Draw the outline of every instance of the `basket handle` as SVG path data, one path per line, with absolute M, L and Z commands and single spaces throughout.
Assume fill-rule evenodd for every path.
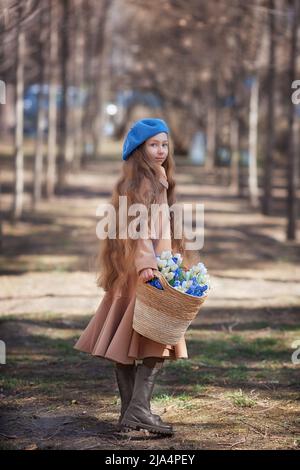
M 158 278 L 162 286 L 166 289 L 170 288 L 171 287 L 168 283 L 167 281 L 161 273 L 161 272 L 155 269 L 153 269 L 154 276 Z

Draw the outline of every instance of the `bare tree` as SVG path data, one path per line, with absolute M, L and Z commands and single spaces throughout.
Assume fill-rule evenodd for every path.
M 208 108 L 207 117 L 207 127 L 206 131 L 207 135 L 207 151 L 206 160 L 205 164 L 206 168 L 212 170 L 215 166 L 217 146 L 217 130 L 218 128 L 217 123 L 218 119 L 217 98 L 217 81 L 215 75 L 213 75 L 210 85 L 209 90 Z
M 74 148 L 75 152 L 73 166 L 75 169 L 80 170 L 83 152 L 83 118 L 84 114 L 83 110 L 84 106 L 83 96 L 84 84 L 84 56 L 85 50 L 84 17 L 85 9 L 82 0 L 77 0 L 77 5 L 75 18 L 76 24 L 75 49 L 73 60 L 76 72 L 75 80 L 78 98 L 74 110 Z
M 1 208 L 2 210 L 1 203 L 1 168 L 0 170 L 0 253 L 2 253 L 3 245 L 3 236 L 2 213 Z M 5 25 L 3 15 L 3 11 L 1 7 L 0 14 L 0 38 L 3 38 L 4 36 Z M 2 64 L 4 60 L 5 54 L 3 45 L 3 41 L 1 41 L 0 44 L 0 64 Z M 0 127 L 4 111 L 3 108 L 5 100 L 4 99 L 3 101 L 1 96 L 0 105 Z M 5 89 L 1 88 L 0 92 L 2 92 L 6 93 L 6 86 Z M 2 69 L 1 72 L 3 72 Z
M 22 21 L 23 10 L 23 3 L 18 2 L 16 6 L 17 17 L 16 30 L 16 40 L 15 65 L 16 75 L 15 118 L 15 145 L 14 156 L 15 168 L 14 193 L 13 212 L 12 214 L 14 219 L 19 219 L 22 214 L 23 209 L 24 183 L 24 165 L 23 132 L 24 95 L 24 76 L 25 54 L 25 34 Z
M 296 230 L 298 210 L 297 191 L 299 180 L 298 171 L 299 173 L 299 148 L 296 147 L 296 143 L 300 139 L 296 139 L 295 126 L 296 128 L 295 117 L 295 110 L 291 99 L 289 103 L 288 122 L 288 173 L 287 177 L 288 181 L 287 206 L 287 239 L 292 240 L 296 239 Z M 289 80 L 288 79 L 289 88 L 296 77 L 296 69 L 297 47 L 298 36 L 300 16 L 300 0 L 293 0 L 291 20 L 290 61 L 288 74 Z
M 233 109 L 230 128 L 230 144 L 231 154 L 230 177 L 230 186 L 234 189 L 236 194 L 240 193 L 239 192 L 239 153 L 240 149 L 239 142 L 239 121 L 238 114 L 235 109 Z
M 38 93 L 38 108 L 36 126 L 37 132 L 35 154 L 34 172 L 33 185 L 33 210 L 41 198 L 42 193 L 43 171 L 44 149 L 44 136 L 46 117 L 45 94 L 45 84 L 46 68 L 47 64 L 45 60 L 45 43 L 47 39 L 49 26 L 48 20 L 49 12 L 47 3 L 45 7 L 40 5 L 39 14 L 39 23 L 38 46 L 38 65 L 39 69 L 38 76 L 38 84 L 39 88 Z
M 274 0 L 268 0 L 268 6 L 269 10 L 268 15 L 268 26 L 269 48 L 267 84 L 267 117 L 266 140 L 266 150 L 264 162 L 263 187 L 264 192 L 262 200 L 262 210 L 263 214 L 267 215 L 271 214 L 272 195 L 273 171 L 274 162 L 273 158 L 274 150 L 274 110 L 275 88 L 275 75 L 276 71 L 275 56 L 275 29 Z
M 50 25 L 49 50 L 49 88 L 48 121 L 48 131 L 47 154 L 46 188 L 46 194 L 49 199 L 54 195 L 56 176 L 56 165 L 57 143 L 57 101 L 58 79 L 58 14 L 59 16 L 58 6 L 56 0 L 48 0 L 49 9 Z
M 259 78 L 255 76 L 252 78 L 251 83 L 250 107 L 249 110 L 249 169 L 248 178 L 249 196 L 252 207 L 258 207 L 258 188 L 257 165 L 257 149 L 258 129 L 259 107 Z
M 58 126 L 58 144 L 57 167 L 57 192 L 61 193 L 65 186 L 66 175 L 67 171 L 66 148 L 67 135 L 66 131 L 67 125 L 67 103 L 68 81 L 67 67 L 69 59 L 70 51 L 68 34 L 69 32 L 70 4 L 69 0 L 61 0 L 62 16 L 62 20 L 60 26 L 60 46 L 61 50 L 60 59 L 60 77 L 61 95 Z

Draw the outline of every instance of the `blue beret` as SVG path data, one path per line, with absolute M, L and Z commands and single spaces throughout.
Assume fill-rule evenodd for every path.
M 146 140 L 161 132 L 170 133 L 167 124 L 163 120 L 155 118 L 149 118 L 147 119 L 143 119 L 136 122 L 133 125 L 130 129 L 124 141 L 123 147 L 122 158 L 125 161 L 133 151 Z

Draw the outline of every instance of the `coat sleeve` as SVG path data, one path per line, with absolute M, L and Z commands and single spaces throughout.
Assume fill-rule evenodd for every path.
M 153 243 L 151 239 L 138 239 L 137 242 L 137 248 L 135 261 L 135 265 L 138 275 L 143 269 L 150 268 L 157 270 L 158 269 L 156 257 L 153 246 Z
M 141 239 L 141 238 L 137 240 L 137 246 L 135 260 L 135 265 L 137 273 L 139 274 L 141 270 L 149 268 L 158 270 L 157 261 L 152 240 L 149 235 L 147 239 Z M 143 197 L 146 201 L 151 194 L 151 189 L 149 181 L 145 177 L 142 181 L 140 190 Z

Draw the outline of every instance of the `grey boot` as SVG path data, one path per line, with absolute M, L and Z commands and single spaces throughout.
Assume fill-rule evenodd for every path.
M 119 423 L 120 423 L 127 408 L 131 400 L 134 387 L 136 370 L 136 364 L 131 364 L 127 365 L 127 364 L 116 363 L 115 368 L 115 373 L 120 395 L 121 403 L 121 410 L 119 419 Z
M 125 431 L 130 430 L 124 426 L 121 426 L 121 422 L 124 414 L 131 400 L 135 383 L 136 367 L 138 367 L 134 364 L 130 365 L 119 363 L 115 363 L 115 373 L 119 391 L 121 402 L 121 407 L 120 416 L 118 422 L 120 430 Z M 163 423 L 159 415 L 153 414 L 154 419 L 156 419 L 157 423 Z
M 173 435 L 173 430 L 172 426 L 164 423 L 158 415 L 153 415 L 150 408 L 150 402 L 156 378 L 161 369 L 156 367 L 151 368 L 143 364 L 137 366 L 134 388 L 131 401 L 125 413 L 121 422 L 121 425 L 126 428 L 137 429 L 145 429 L 151 432 L 160 434 Z

